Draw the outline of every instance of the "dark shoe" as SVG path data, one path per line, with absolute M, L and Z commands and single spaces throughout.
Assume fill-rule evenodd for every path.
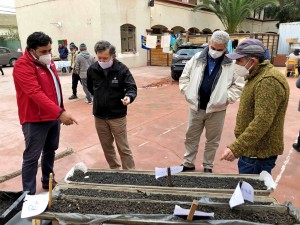
M 77 99 L 79 98 L 75 95 L 73 95 L 69 97 L 69 100 Z
M 46 190 L 49 190 L 49 182 L 45 183 L 42 182 L 42 188 Z M 53 179 L 52 188 L 53 190 L 57 184 L 58 183 L 54 180 Z
M 195 167 L 187 167 L 182 164 L 180 165 L 184 167 L 183 168 L 182 172 L 191 171 L 195 170 Z
M 204 168 L 204 173 L 212 173 L 212 169 L 208 168 Z
M 295 143 L 292 145 L 294 149 L 298 152 L 300 152 L 300 145 L 299 147 L 298 143 Z

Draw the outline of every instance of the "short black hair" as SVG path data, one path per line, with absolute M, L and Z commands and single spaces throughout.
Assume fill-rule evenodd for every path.
M 26 49 L 29 51 L 30 49 L 34 49 L 35 50 L 39 47 L 43 46 L 47 46 L 49 43 L 52 44 L 52 40 L 49 36 L 42 32 L 35 32 L 28 36 L 27 41 L 27 45 Z
M 109 49 L 109 52 L 111 56 L 115 56 L 116 52 L 116 51 L 115 47 L 108 42 L 109 41 L 100 41 L 96 43 L 94 48 L 96 55 L 98 52 L 102 52 L 106 50 L 107 49 Z

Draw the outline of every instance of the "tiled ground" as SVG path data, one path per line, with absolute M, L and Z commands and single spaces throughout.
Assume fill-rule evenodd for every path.
M 170 82 L 158 88 L 142 88 L 148 84 L 164 78 L 168 81 L 170 68 L 164 67 L 141 67 L 131 69 L 139 87 L 137 100 L 129 106 L 128 119 L 128 133 L 130 145 L 134 154 L 137 169 L 146 170 L 152 170 L 156 167 L 163 167 L 181 164 L 184 148 L 183 144 L 185 132 L 187 126 L 188 106 L 178 89 L 178 82 Z M 80 85 L 78 89 L 80 99 L 71 101 L 67 99 L 71 94 L 71 74 L 60 74 L 66 109 L 72 113 L 80 123 L 70 127 L 62 126 L 61 139 L 58 153 L 62 152 L 69 148 L 73 149 L 74 153 L 55 162 L 56 180 L 61 180 L 70 168 L 79 162 L 84 162 L 89 168 L 108 168 L 95 130 L 91 112 L 92 106 L 84 103 L 84 95 Z M 281 203 L 290 199 L 296 206 L 300 207 L 300 193 L 297 189 L 297 181 L 300 177 L 300 153 L 293 150 L 291 146 L 297 136 L 300 125 L 300 115 L 297 110 L 300 97 L 299 91 L 295 86 L 295 78 L 288 78 L 291 90 L 290 100 L 285 125 L 285 150 L 283 155 L 279 157 L 272 176 L 278 183 L 278 187 L 272 195 Z M 23 135 L 18 121 L 14 87 L 12 77 L 12 68 L 4 68 L 5 76 L 0 77 L 0 152 L 1 156 L 0 177 L 20 170 L 22 161 L 22 152 L 24 148 Z M 233 130 L 235 125 L 235 119 L 238 108 L 238 102 L 228 107 L 225 125 L 219 150 L 216 157 L 214 171 L 216 173 L 237 173 L 237 161 L 231 163 L 220 160 L 220 156 L 225 146 L 234 140 Z M 18 176 L 0 184 L 0 190 L 21 190 L 21 177 Z M 196 166 L 198 171 L 202 171 L 201 164 L 204 139 L 202 137 Z M 42 192 L 40 182 L 38 182 L 38 192 Z M 36 179 L 40 180 L 40 171 Z M 283 71 L 283 67 L 278 69 Z

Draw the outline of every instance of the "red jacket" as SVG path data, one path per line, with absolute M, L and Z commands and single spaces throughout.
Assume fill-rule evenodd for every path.
M 13 74 L 14 82 L 16 91 L 16 95 L 18 107 L 18 111 L 20 123 L 23 124 L 27 122 L 40 122 L 57 120 L 60 115 L 60 112 L 63 108 L 63 101 L 60 108 L 58 105 L 58 100 L 55 86 L 52 75 L 46 66 L 37 60 L 26 50 L 25 54 L 20 58 L 17 61 L 14 67 Z M 56 77 L 58 81 L 61 91 L 61 87 L 55 66 L 52 60 L 50 66 Z M 62 97 L 62 90 L 61 95 Z

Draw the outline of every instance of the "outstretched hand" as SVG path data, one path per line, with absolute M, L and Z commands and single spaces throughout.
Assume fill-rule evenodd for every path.
M 73 118 L 71 114 L 65 111 L 60 115 L 59 119 L 63 125 L 68 125 L 66 126 L 70 125 L 74 124 L 74 123 L 78 125 L 78 122 Z

